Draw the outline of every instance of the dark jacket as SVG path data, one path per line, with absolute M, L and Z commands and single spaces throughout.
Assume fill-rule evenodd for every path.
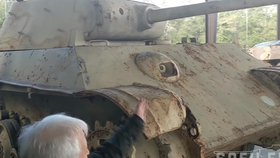
M 142 132 L 144 127 L 144 123 L 142 119 L 138 116 L 137 115 L 133 115 L 125 124 L 125 125 L 120 128 L 111 138 L 104 143 L 92 153 L 87 157 L 90 158 L 123 158 L 124 156 L 128 151 L 132 145 L 135 140 L 136 142 L 136 140 Z

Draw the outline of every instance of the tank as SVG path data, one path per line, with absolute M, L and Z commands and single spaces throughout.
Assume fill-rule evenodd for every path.
M 166 21 L 181 18 L 279 3 L 279 0 L 226 0 L 169 8 L 160 8 L 152 4 L 121 0 L 34 0 L 14 2 L 5 20 L 0 32 L 0 81 L 1 85 L 0 118 L 0 154 L 2 158 L 18 157 L 17 137 L 20 128 L 41 119 L 47 115 L 64 112 L 69 115 L 83 119 L 92 128 L 87 139 L 90 151 L 93 151 L 117 129 L 132 115 L 140 98 L 147 98 L 149 102 L 147 120 L 143 134 L 133 146 L 125 157 L 130 158 L 194 158 L 215 157 L 218 151 L 250 151 L 250 144 L 265 147 L 271 147 L 279 142 L 280 122 L 280 110 L 279 69 L 267 65 L 244 52 L 237 46 L 230 44 L 209 44 L 187 43 L 185 39 L 181 44 L 173 44 L 159 40 L 165 29 Z
M 263 61 L 271 66 L 280 66 L 280 53 L 279 55 L 280 49 L 280 42 L 279 40 L 277 41 L 271 41 L 265 42 L 258 44 L 256 44 L 253 48 L 249 49 L 248 53 L 254 57 L 258 59 Z

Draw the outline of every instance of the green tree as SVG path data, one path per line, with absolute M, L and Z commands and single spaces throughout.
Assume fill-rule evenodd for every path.
M 276 6 L 267 6 L 261 7 L 248 9 L 247 19 L 248 17 L 248 24 L 246 18 L 246 10 L 239 10 L 227 12 L 219 13 L 218 15 L 217 38 L 217 43 L 232 43 L 240 46 L 244 48 L 248 45 L 248 49 L 252 47 L 256 44 L 267 41 L 276 40 L 276 25 L 277 19 Z M 170 21 L 168 23 L 164 38 L 171 39 L 172 43 L 176 43 L 180 42 L 182 37 L 195 37 L 199 43 L 205 43 L 205 16 L 197 16 L 194 17 L 176 20 Z M 248 30 L 246 29 L 248 25 Z M 248 38 L 245 37 L 248 35 Z
M 192 38 L 196 38 L 198 42 L 203 43 L 205 43 L 205 16 L 195 16 L 197 17 L 192 17 L 188 18 L 175 20 L 169 21 L 167 26 L 165 38 L 169 39 L 173 42 L 171 43 L 179 43 L 183 37 Z
M 277 32 L 276 29 L 277 23 L 277 19 L 276 6 L 274 7 L 263 7 L 250 9 L 248 15 L 249 13 L 249 36 L 248 45 L 251 47 L 256 44 L 259 43 L 267 41 L 276 40 L 276 36 Z M 243 44 L 244 42 L 244 38 L 242 38 L 241 40 Z
M 220 13 L 219 14 L 219 20 L 217 34 L 217 43 L 232 43 L 240 46 L 246 49 L 247 44 L 249 49 L 255 45 L 255 44 L 267 41 L 276 40 L 276 25 L 277 19 L 276 6 L 267 6 L 265 7 L 261 7 L 248 9 L 247 19 L 248 17 L 248 24 L 246 18 L 246 10 L 242 10 Z M 245 28 L 248 27 L 248 30 Z
M 0 29 L 2 25 L 5 18 L 5 4 L 4 0 L 0 0 Z

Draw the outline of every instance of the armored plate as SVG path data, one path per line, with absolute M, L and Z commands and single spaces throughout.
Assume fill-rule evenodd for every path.
M 212 155 L 214 150 L 221 150 L 236 147 L 280 128 L 279 124 L 280 118 L 279 97 L 259 82 L 249 74 L 249 70 L 267 66 L 265 64 L 250 56 L 234 45 L 226 44 L 215 44 L 195 45 L 185 44 L 187 45 L 135 46 L 104 46 L 63 48 L 40 50 L 1 52 L 0 57 L 2 65 L 0 71 L 1 82 L 16 85 L 49 91 L 54 91 L 77 95 L 80 91 L 103 94 L 120 105 L 129 115 L 134 108 L 130 103 L 135 103 L 140 97 L 147 96 L 156 100 L 160 98 L 164 100 L 158 100 L 152 104 L 158 107 L 160 103 L 166 102 L 161 96 L 170 96 L 170 104 L 166 104 L 162 110 L 152 110 L 154 116 L 158 119 L 170 112 L 168 116 L 172 116 L 181 109 L 180 103 L 189 108 L 201 126 L 201 135 L 196 141 L 202 143 L 205 149 L 205 156 Z M 150 126 L 153 132 L 146 132 L 147 136 L 151 138 L 160 134 L 180 127 L 185 114 L 182 114 L 164 121 L 175 121 L 174 125 L 164 124 L 162 120 L 155 121 L 160 127 L 157 131 L 155 126 Z M 154 87 L 144 89 L 139 84 Z M 171 102 L 182 99 L 182 103 Z

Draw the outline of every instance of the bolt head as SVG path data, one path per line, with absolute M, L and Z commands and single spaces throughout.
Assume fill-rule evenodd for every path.
M 197 135 L 197 131 L 196 128 L 191 128 L 190 130 L 190 134 L 193 136 Z
M 182 128 L 182 130 L 187 130 L 187 126 L 185 125 L 183 125 Z

